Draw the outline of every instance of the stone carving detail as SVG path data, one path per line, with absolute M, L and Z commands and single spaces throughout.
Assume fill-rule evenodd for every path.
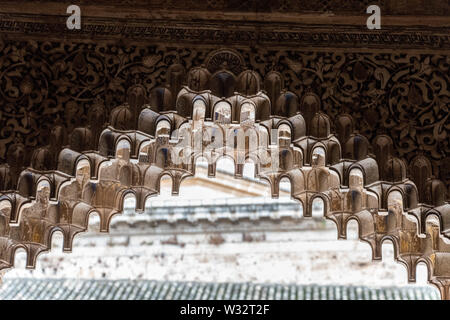
M 450 208 L 446 184 L 439 178 L 442 173 L 441 165 L 436 166 L 448 153 L 446 113 L 447 108 L 448 56 L 392 56 L 384 54 L 356 54 L 288 52 L 262 52 L 260 57 L 243 50 L 229 55 L 209 56 L 210 61 L 236 61 L 235 56 L 253 67 L 235 74 L 235 64 L 221 63 L 218 69 L 202 67 L 204 52 L 147 48 L 143 58 L 140 50 L 122 51 L 113 45 L 102 48 L 72 47 L 71 60 L 60 60 L 65 54 L 54 56 L 56 60 L 48 63 L 49 71 L 57 65 L 63 71 L 55 81 L 51 72 L 47 75 L 48 91 L 40 95 L 36 85 L 41 73 L 31 70 L 29 79 L 12 55 L 4 59 L 8 71 L 3 73 L 3 90 L 10 113 L 16 101 L 33 118 L 36 130 L 42 130 L 32 99 L 46 99 L 50 91 L 56 96 L 45 105 L 49 119 L 61 124 L 48 133 L 48 144 L 40 146 L 37 139 L 30 145 L 19 144 L 21 135 L 14 136 L 8 146 L 8 162 L 1 167 L 2 194 L 0 198 L 0 269 L 12 267 L 17 248 L 24 248 L 27 253 L 27 266 L 33 268 L 40 253 L 49 250 L 52 233 L 59 229 L 64 235 L 64 250 L 70 251 L 74 235 L 87 229 L 89 214 L 96 211 L 100 217 L 100 230 L 107 233 L 112 216 L 122 211 L 124 197 L 132 193 L 136 199 L 136 211 L 143 211 L 147 198 L 159 192 L 159 179 L 167 173 L 172 179 L 172 193 L 177 194 L 183 179 L 194 174 L 195 161 L 200 155 L 208 159 L 208 174 L 213 177 L 219 157 L 228 156 L 234 160 L 236 178 L 242 176 L 244 161 L 253 160 L 257 176 L 270 182 L 272 197 L 277 197 L 281 178 L 290 179 L 292 197 L 302 203 L 304 216 L 311 216 L 312 202 L 319 197 L 324 202 L 325 217 L 336 222 L 339 238 L 345 238 L 347 222 L 353 219 L 359 223 L 359 237 L 371 245 L 373 260 L 381 260 L 381 244 L 388 239 L 394 243 L 396 260 L 407 267 L 409 281 L 414 281 L 417 263 L 424 262 L 429 270 L 429 281 L 439 288 L 443 299 L 450 299 L 450 246 L 445 238 L 450 239 Z M 24 117 L 6 113 L 1 119 L 20 133 Z M 27 147 L 33 150 L 28 168 L 18 161 Z M 416 111 L 420 125 L 399 126 Z M 42 43 L 47 51 L 61 52 L 61 48 Z M 414 147 L 420 150 L 409 160 Z M 47 74 L 44 66 L 39 72 Z
M 321 100 L 321 110 L 334 120 L 342 113 L 350 114 L 354 120 L 354 129 L 363 134 L 372 142 L 376 135 L 386 134 L 393 139 L 395 154 L 410 163 L 419 153 L 428 157 L 432 168 L 431 174 L 445 182 L 448 189 L 450 184 L 449 161 L 449 131 L 448 110 L 449 56 L 440 54 L 347 53 L 337 51 L 329 52 L 287 51 L 259 49 L 256 53 L 249 49 L 213 51 L 186 47 L 181 49 L 158 46 L 122 46 L 107 44 L 64 43 L 31 41 L 21 42 L 0 42 L 0 48 L 3 52 L 0 77 L 0 91 L 3 97 L 0 108 L 0 159 L 6 161 L 10 152 L 20 143 L 25 147 L 24 168 L 32 163 L 33 150 L 50 144 L 52 128 L 57 125 L 65 127 L 67 136 L 76 128 L 88 122 L 95 137 L 107 126 L 107 116 L 115 106 L 125 101 L 130 87 L 139 83 L 139 96 L 146 101 L 155 97 L 153 90 L 167 80 L 167 85 L 179 87 L 177 75 L 170 79 L 171 74 L 180 74 L 180 68 L 187 70 L 204 64 L 208 70 L 190 74 L 185 82 L 192 88 L 203 90 L 210 77 L 222 77 L 226 75 L 216 73 L 227 67 L 234 75 L 228 74 L 229 81 L 236 81 L 239 73 L 248 67 L 257 75 L 245 79 L 263 78 L 260 88 L 269 95 L 273 109 L 280 94 L 274 92 L 283 88 L 299 97 L 312 87 Z M 176 97 L 174 92 L 167 102 L 171 104 Z M 232 89 L 228 83 L 230 94 L 239 87 Z M 66 143 L 62 133 L 60 143 Z
M 229 70 L 233 72 L 234 74 L 238 74 L 245 69 L 245 63 L 243 57 L 237 52 L 233 50 L 227 49 L 221 49 L 211 52 L 206 59 L 205 64 L 210 73 L 214 73 L 219 70 L 224 68 Z
M 366 8 L 371 4 L 375 4 L 379 5 L 385 14 L 425 14 L 444 15 L 448 14 L 450 9 L 447 1 L 443 0 L 433 0 L 431 5 L 424 6 L 422 1 L 418 0 L 401 1 L 395 0 L 381 0 L 377 1 L 365 0 L 333 0 L 335 1 L 324 0 L 313 1 L 305 0 L 210 0 L 203 2 L 192 0 L 151 1 L 145 0 L 121 0 L 114 1 L 116 6 L 122 6 L 127 7 L 131 5 L 138 7 L 143 7 L 147 9 L 195 10 L 224 11 L 257 12 L 337 12 L 365 13 Z M 107 0 L 97 0 L 96 5 L 109 5 L 111 2 Z M 79 5 L 88 5 L 92 3 L 88 0 L 78 0 Z M 16 2 L 30 2 L 33 0 L 19 0 Z M 53 0 L 54 3 L 59 1 Z

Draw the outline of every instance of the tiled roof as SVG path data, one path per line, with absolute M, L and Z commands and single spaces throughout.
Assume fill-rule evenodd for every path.
M 0 288 L 0 300 L 18 299 L 43 300 L 62 300 L 73 299 L 86 300 L 90 299 L 111 300 L 177 300 L 181 299 L 194 300 L 238 300 L 242 299 L 261 300 L 351 300 L 439 300 L 439 293 L 431 287 L 418 287 L 414 286 L 396 287 L 386 287 L 372 288 L 363 286 L 319 285 L 293 285 L 271 284 L 225 283 L 175 282 L 144 280 L 90 280 L 68 279 L 44 279 L 16 278 L 14 279 L 5 279 Z

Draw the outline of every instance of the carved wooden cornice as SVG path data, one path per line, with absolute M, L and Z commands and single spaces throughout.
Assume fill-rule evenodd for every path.
M 185 1 L 132 1 L 132 7 L 129 1 L 86 1 L 23 1 L 20 7 L 16 2 L 6 1 L 0 4 L 0 28 L 3 38 L 59 40 L 63 39 L 104 40 L 149 43 L 160 42 L 178 44 L 194 43 L 198 44 L 239 46 L 290 47 L 299 46 L 318 47 L 397 49 L 446 50 L 450 49 L 450 19 L 448 15 L 448 3 L 443 0 L 439 10 L 427 10 L 430 6 L 415 6 L 410 3 L 394 7 L 389 1 L 382 1 L 382 30 L 368 30 L 366 26 L 366 3 L 361 1 L 343 2 L 326 1 L 324 6 L 334 8 L 328 12 L 319 1 L 297 1 L 278 3 L 271 1 L 265 5 L 257 1 L 242 1 L 233 5 L 233 1 L 213 1 L 217 7 L 196 1 L 187 6 Z M 65 23 L 68 16 L 66 12 L 67 6 L 74 3 L 80 5 L 82 14 L 82 30 L 68 30 Z M 423 13 L 416 8 L 424 8 Z
M 128 21 L 122 24 L 115 21 L 105 21 L 101 22 L 93 19 L 84 19 L 82 30 L 76 31 L 68 30 L 65 26 L 63 19 L 59 19 L 55 22 L 35 22 L 33 18 L 25 18 L 18 22 L 17 17 L 0 16 L 0 31 L 8 34 L 3 36 L 10 39 L 20 37 L 24 39 L 36 38 L 57 40 L 62 38 L 80 40 L 113 40 L 126 39 L 135 43 L 160 42 L 178 44 L 197 43 L 202 45 L 221 44 L 225 43 L 235 46 L 253 46 L 286 47 L 301 46 L 316 47 L 357 48 L 396 49 L 400 47 L 405 49 L 446 50 L 450 49 L 450 29 L 434 28 L 425 29 L 418 27 L 399 31 L 387 29 L 380 31 L 370 31 L 363 27 L 346 26 L 337 27 L 332 30 L 326 25 L 293 26 L 285 25 L 267 25 L 256 30 L 254 24 L 248 23 L 242 23 L 237 26 L 229 26 L 225 29 L 221 23 L 176 23 L 164 20 L 147 22 Z
M 74 4 L 82 6 L 89 6 L 99 8 L 119 8 L 125 10 L 130 10 L 130 6 L 138 10 L 159 11 L 163 10 L 180 11 L 206 11 L 212 13 L 216 12 L 221 13 L 231 13 L 235 12 L 246 13 L 268 13 L 272 14 L 281 13 L 293 13 L 297 15 L 303 13 L 330 13 L 342 15 L 357 14 L 362 14 L 366 12 L 366 8 L 370 5 L 375 4 L 379 6 L 384 14 L 389 15 L 397 15 L 406 16 L 422 15 L 447 16 L 450 12 L 450 5 L 447 0 L 430 0 L 424 5 L 424 0 L 410 0 L 406 1 L 398 0 L 337 0 L 333 1 L 323 0 L 314 1 L 304 0 L 209 0 L 205 1 L 189 0 L 73 0 L 23 0 L 7 1 L 5 3 L 35 6 L 48 7 L 53 5 L 55 8 L 59 4 Z

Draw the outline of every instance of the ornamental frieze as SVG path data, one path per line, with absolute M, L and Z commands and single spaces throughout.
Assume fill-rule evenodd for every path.
M 217 11 L 222 12 L 268 12 L 272 13 L 281 12 L 293 12 L 297 13 L 310 12 L 314 12 L 357 13 L 365 13 L 366 8 L 372 4 L 377 4 L 386 14 L 395 15 L 447 15 L 450 11 L 450 7 L 447 0 L 432 0 L 428 2 L 428 5 L 424 6 L 423 1 L 417 0 L 400 1 L 398 0 L 380 0 L 376 1 L 366 0 L 337 0 L 333 1 L 323 0 L 312 1 L 306 0 L 209 0 L 202 2 L 194 0 L 155 0 L 151 1 L 145 0 L 120 0 L 114 2 L 114 6 L 126 8 L 132 5 L 140 9 L 145 8 L 156 10 L 160 9 L 173 10 L 207 10 L 211 12 Z M 69 3 L 80 5 L 92 5 L 92 1 L 88 0 L 76 0 Z M 94 5 L 98 6 L 111 4 L 111 1 L 105 0 L 96 0 Z M 35 0 L 16 0 L 15 3 L 22 3 L 41 2 Z M 63 1 L 54 0 L 45 2 L 63 2 Z
M 28 21 L 15 19 L 7 15 L 0 15 L 0 31 L 5 33 L 10 37 L 42 39 L 48 38 L 55 39 L 68 38 L 80 40 L 113 40 L 118 41 L 126 39 L 142 43 L 146 41 L 171 43 L 176 44 L 180 42 L 208 44 L 232 43 L 236 45 L 247 46 L 249 43 L 256 46 L 278 46 L 287 47 L 298 46 L 329 47 L 347 48 L 352 47 L 385 49 L 401 47 L 407 49 L 450 49 L 450 37 L 448 33 L 448 28 L 426 27 L 409 27 L 400 31 L 394 27 L 376 31 L 369 31 L 363 23 L 358 26 L 336 26 L 332 32 L 326 24 L 317 26 L 313 25 L 298 26 L 287 24 L 275 27 L 268 25 L 259 27 L 255 30 L 255 24 L 242 22 L 237 28 L 232 22 L 227 28 L 223 28 L 223 22 L 217 23 L 198 23 L 194 22 L 186 23 L 176 21 L 168 22 L 164 20 L 158 21 L 153 20 L 143 23 L 138 21 L 128 20 L 118 23 L 114 21 L 100 21 L 87 18 L 83 21 L 83 27 L 79 30 L 68 30 L 65 25 L 66 17 L 49 18 L 45 23 L 32 18 Z
M 450 244 L 446 241 L 450 236 L 450 210 L 445 183 L 433 177 L 430 159 L 420 154 L 409 163 L 396 156 L 393 138 L 380 133 L 371 141 L 355 128 L 356 120 L 350 114 L 340 114 L 333 119 L 322 111 L 321 97 L 309 88 L 299 96 L 283 87 L 283 74 L 272 69 L 263 79 L 255 70 L 245 69 L 237 75 L 227 68 L 227 56 L 234 62 L 238 51 L 215 51 L 210 59 L 224 66 L 215 73 L 203 66 L 183 67 L 180 52 L 165 73 L 165 83 L 152 89 L 148 97 L 143 83 L 132 85 L 126 92 L 126 102 L 108 110 L 101 103 L 93 106 L 85 123 L 72 128 L 67 125 L 54 125 L 51 131 L 49 145 L 33 150 L 30 167 L 24 168 L 20 162 L 24 155 L 24 145 L 15 143 L 8 153 L 8 164 L 1 166 L 2 194 L 0 198 L 0 269 L 13 267 L 16 250 L 22 248 L 27 252 L 27 268 L 35 268 L 38 255 L 49 250 L 53 233 L 58 230 L 64 234 L 64 251 L 71 251 L 74 235 L 87 230 L 90 213 L 99 213 L 101 232 L 108 232 L 112 217 L 122 212 L 125 197 L 130 195 L 136 198 L 136 211 L 142 212 L 150 197 L 160 192 L 160 178 L 168 174 L 172 181 L 172 195 L 178 194 L 183 180 L 194 175 L 196 159 L 203 157 L 208 161 L 208 176 L 215 177 L 217 160 L 225 156 L 233 159 L 236 179 L 242 177 L 244 164 L 251 160 L 255 165 L 255 177 L 269 181 L 272 197 L 278 198 L 281 179 L 288 178 L 291 183 L 291 197 L 301 203 L 304 217 L 312 217 L 312 203 L 317 199 L 323 201 L 325 216 L 336 224 L 339 238 L 345 239 L 348 221 L 355 220 L 359 226 L 359 238 L 371 245 L 373 261 L 382 259 L 382 245 L 387 239 L 394 244 L 395 260 L 406 266 L 408 282 L 415 282 L 417 264 L 423 262 L 428 266 L 428 281 L 438 287 L 443 299 L 450 299 Z M 358 66 L 356 80 L 364 77 L 363 66 Z M 23 87 L 31 94 L 30 85 L 28 81 Z

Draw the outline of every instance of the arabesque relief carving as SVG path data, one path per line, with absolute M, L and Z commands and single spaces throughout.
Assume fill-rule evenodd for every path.
M 62 144 L 67 143 L 67 135 L 75 128 L 90 122 L 96 137 L 107 124 L 109 111 L 126 100 L 127 90 L 134 84 L 140 84 L 146 99 L 152 98 L 151 91 L 166 80 L 169 67 L 176 64 L 188 69 L 204 64 L 209 72 L 215 72 L 224 66 L 232 72 L 238 73 L 247 68 L 254 70 L 263 79 L 279 77 L 279 86 L 300 97 L 311 88 L 320 98 L 322 111 L 333 119 L 344 113 L 351 114 L 356 129 L 371 141 L 379 134 L 388 134 L 393 140 L 395 145 L 394 152 L 409 163 L 419 154 L 427 156 L 432 166 L 432 175 L 450 185 L 449 155 L 449 92 L 447 86 L 449 82 L 449 55 L 413 54 L 315 52 L 258 50 L 256 54 L 249 50 L 223 50 L 212 57 L 209 49 L 180 49 L 157 46 L 141 46 L 122 47 L 114 45 L 72 44 L 28 41 L 30 42 L 3 42 L 0 47 L 3 53 L 0 91 L 4 97 L 1 101 L 0 134 L 0 159 L 6 160 L 17 144 L 24 144 L 26 152 L 23 166 L 30 166 L 32 152 L 36 147 L 60 148 Z M 66 132 L 60 136 L 60 141 L 49 141 L 55 125 L 61 125 Z M 273 105 L 274 94 L 264 84 L 260 85 L 268 94 Z M 55 158 L 50 168 L 55 168 Z
M 64 250 L 70 251 L 74 235 L 86 230 L 90 213 L 99 213 L 101 231 L 107 232 L 112 217 L 122 211 L 124 197 L 131 192 L 136 198 L 136 211 L 143 211 L 148 198 L 159 192 L 159 181 L 164 174 L 172 177 L 172 193 L 177 194 L 184 178 L 194 175 L 196 158 L 206 157 L 209 175 L 214 177 L 216 161 L 226 155 L 234 160 L 236 178 L 241 177 L 244 163 L 251 160 L 255 165 L 255 175 L 270 182 L 272 197 L 277 197 L 280 180 L 285 177 L 290 180 L 292 197 L 302 203 L 304 216 L 311 216 L 312 201 L 319 197 L 325 204 L 325 217 L 335 222 L 341 239 L 346 237 L 346 224 L 353 219 L 358 222 L 360 239 L 370 244 L 374 261 L 381 259 L 381 245 L 386 240 L 393 241 L 396 260 L 406 266 L 409 281 L 414 281 L 417 263 L 427 264 L 430 282 L 439 288 L 443 299 L 450 299 L 450 206 L 448 199 L 448 83 L 449 56 L 440 55 L 279 51 L 258 50 L 257 55 L 246 50 L 171 49 L 164 47 L 118 47 L 114 45 L 72 44 L 25 42 L 3 44 L 1 87 L 3 97 L 1 142 L 6 163 L 1 166 L 0 229 L 0 270 L 14 265 L 14 251 L 23 247 L 27 253 L 27 267 L 33 268 L 40 253 L 49 250 L 52 233 L 58 230 L 64 234 Z

